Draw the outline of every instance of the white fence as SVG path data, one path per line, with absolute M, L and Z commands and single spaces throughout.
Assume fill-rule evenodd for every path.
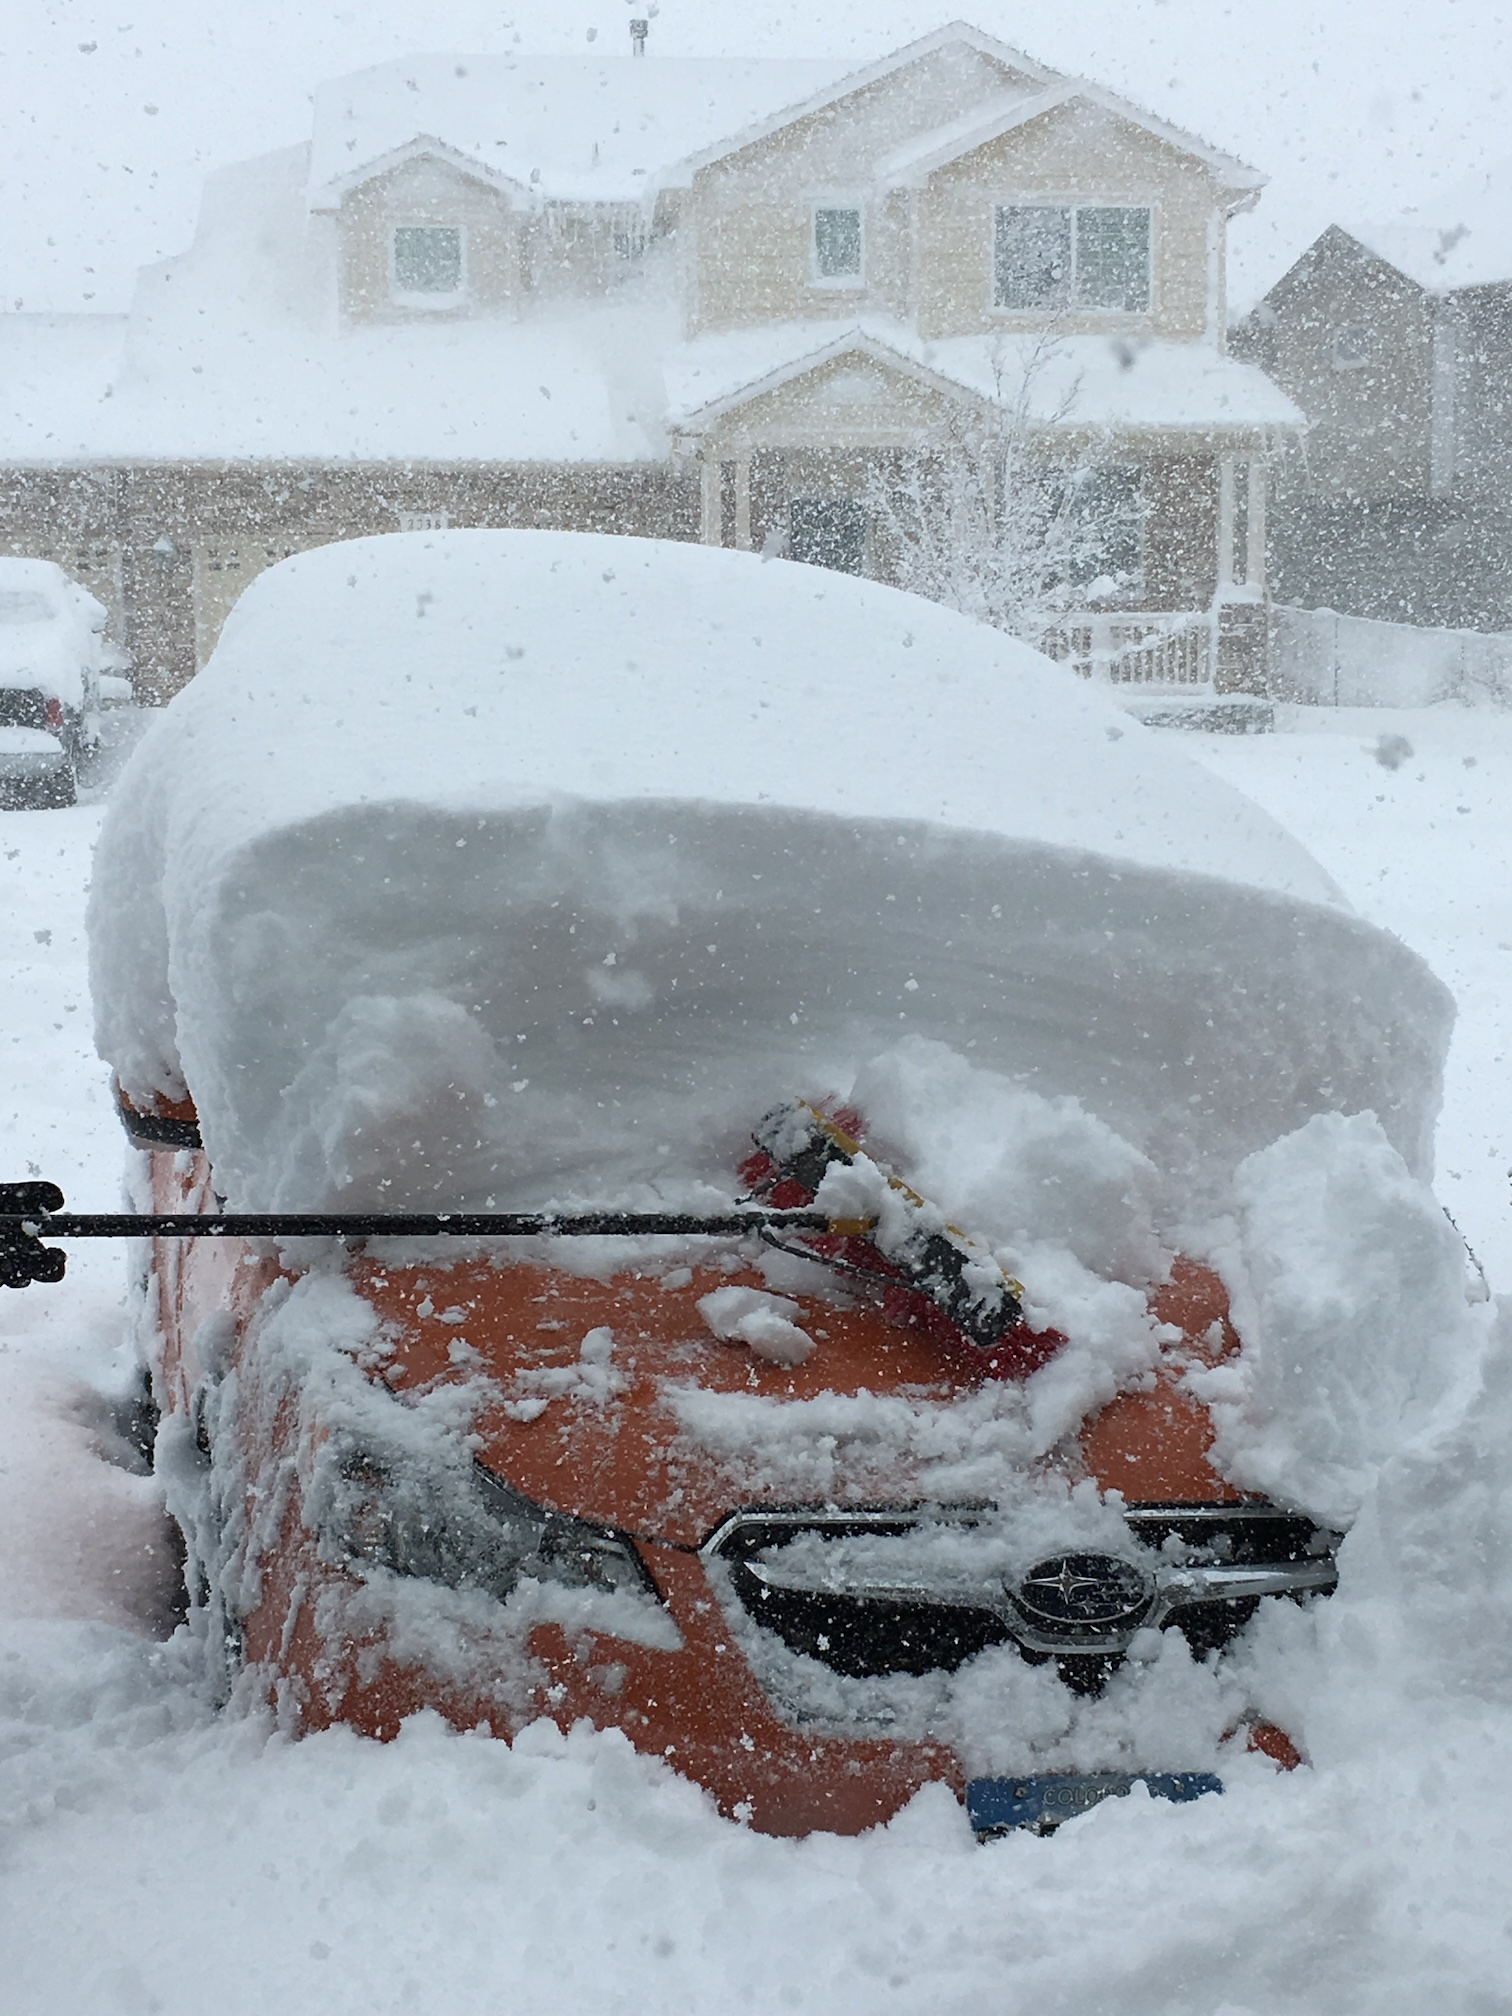
M 1273 609 L 1270 645 L 1270 684 L 1275 696 L 1319 705 L 1413 707 L 1450 699 L 1512 705 L 1512 634 L 1423 628 L 1318 611 L 1277 606 Z
M 1169 690 L 1206 689 L 1213 678 L 1213 618 L 1207 613 L 1104 614 L 1087 612 L 1064 615 L 1038 638 L 1038 648 L 1053 659 L 1070 665 L 1083 676 L 1117 684 Z

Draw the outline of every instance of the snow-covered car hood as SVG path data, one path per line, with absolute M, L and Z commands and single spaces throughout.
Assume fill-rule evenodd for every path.
M 299 555 L 260 578 L 236 606 L 211 665 L 169 708 L 133 758 L 106 819 L 90 912 L 98 1044 L 134 1098 L 193 1091 L 221 1185 L 243 1206 L 662 1197 L 728 1181 L 746 1126 L 777 1098 L 840 1091 L 902 1038 L 925 1038 L 1044 1096 L 1071 1095 L 1184 1185 L 1201 1187 L 1316 1111 L 1373 1109 L 1410 1162 L 1425 1169 L 1451 1012 L 1447 995 L 1414 954 L 1355 916 L 1313 860 L 1259 809 L 1070 676 L 1009 639 L 900 592 L 830 573 L 694 546 L 565 534 L 462 532 L 364 540 Z

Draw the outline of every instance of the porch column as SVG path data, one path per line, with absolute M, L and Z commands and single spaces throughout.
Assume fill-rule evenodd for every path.
M 748 443 L 742 442 L 737 445 L 734 468 L 735 502 L 735 545 L 738 550 L 751 551 L 751 451 Z
M 701 491 L 701 542 L 707 545 L 722 546 L 723 529 L 722 520 L 722 469 L 721 462 L 712 442 L 706 436 L 700 451 Z
M 1222 455 L 1218 460 L 1218 488 L 1216 574 L 1217 591 L 1220 596 L 1234 585 L 1234 560 L 1236 509 L 1235 462 L 1231 455 Z
M 1245 580 L 1251 588 L 1264 590 L 1266 583 L 1266 465 L 1263 456 L 1256 455 L 1249 460 L 1247 486 L 1247 542 Z

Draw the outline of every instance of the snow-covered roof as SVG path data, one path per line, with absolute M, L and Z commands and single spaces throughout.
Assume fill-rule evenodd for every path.
M 745 402 L 851 352 L 1015 408 L 1027 374 L 1030 423 L 1167 432 L 1304 428 L 1306 419 L 1294 403 L 1258 369 L 1209 345 L 1139 337 L 1078 334 L 1047 340 L 1041 335 L 974 335 L 926 341 L 905 326 L 882 317 L 782 324 L 699 336 L 671 351 L 665 366 L 671 426 L 697 432 Z
M 835 80 L 824 83 L 809 97 L 747 127 L 724 136 L 682 162 L 676 181 L 683 181 L 712 162 L 764 138 L 794 120 L 819 112 L 846 96 L 879 83 L 940 50 L 953 46 L 969 49 L 1000 66 L 1004 74 L 1004 97 L 1016 100 L 1052 86 L 1057 74 L 1023 53 L 963 21 L 946 24 L 863 67 L 845 71 Z
M 127 327 L 126 316 L 83 314 L 72 315 L 0 314 L 0 457 L 7 461 L 70 461 L 97 453 L 102 425 L 111 413 L 109 402 L 120 367 Z
M 699 169 L 950 47 L 966 47 L 1002 67 L 1002 91 L 991 101 L 914 139 L 878 169 L 884 185 L 904 184 L 1071 98 L 1098 105 L 1205 161 L 1228 187 L 1257 191 L 1265 179 L 1239 161 L 1100 87 L 1061 77 L 1022 52 L 963 22 L 953 22 L 859 69 L 832 60 L 513 56 L 477 58 L 436 55 L 396 60 L 329 83 L 316 94 L 307 200 L 313 210 L 333 209 L 352 187 L 419 152 L 433 152 L 532 196 L 570 201 L 644 201 L 660 187 L 684 186 Z
M 341 326 L 317 234 L 331 227 L 303 216 L 307 150 L 293 147 L 208 177 L 195 244 L 182 256 L 143 271 L 130 318 L 0 316 L 0 461 L 259 460 L 628 463 L 663 460 L 675 430 L 695 431 L 738 402 L 858 345 L 896 367 L 985 398 L 1010 396 L 1039 339 L 964 337 L 929 343 L 887 317 L 771 325 L 685 340 L 677 291 L 653 270 L 604 299 L 539 305 L 523 316 Z M 1205 344 L 1078 335 L 1057 343 L 1035 382 L 1034 406 L 1066 424 L 1167 432 L 1300 427 L 1302 415 L 1258 370 Z
M 1226 186 L 1242 192 L 1259 192 L 1267 178 L 1198 137 L 1093 84 L 1079 80 L 1050 78 L 1037 91 L 1004 93 L 999 101 L 985 107 L 977 105 L 962 117 L 915 138 L 878 164 L 877 179 L 886 186 L 920 186 L 942 167 L 1067 104 L 1086 103 L 1137 126 L 1179 150 L 1203 160 Z
M 1460 183 L 1430 205 L 1387 224 L 1349 224 L 1343 227 L 1348 235 L 1429 292 L 1440 293 L 1512 281 L 1512 158 L 1505 159 Z
M 221 1184 L 235 1203 L 314 1207 L 326 1201 L 688 1197 L 688 1185 L 726 1186 L 752 1120 L 784 1096 L 836 1090 L 905 1035 L 944 1044 L 1047 1095 L 1071 1094 L 1173 1174 L 1224 1165 L 1327 1108 L 1372 1108 L 1412 1160 L 1426 1163 L 1449 1011 L 1443 989 L 1401 944 L 1355 918 L 1321 868 L 1257 807 L 1070 675 L 997 632 L 882 585 L 721 549 L 563 533 L 457 532 L 357 541 L 306 553 L 259 576 L 236 605 L 210 664 L 157 721 L 113 794 L 93 872 L 93 983 L 99 1047 L 135 1096 L 192 1087 Z
M 337 323 L 332 280 L 302 214 L 307 150 L 296 147 L 223 170 L 207 179 L 196 241 L 187 254 L 143 271 L 130 318 L 0 317 L 0 461 L 191 459 L 637 462 L 666 454 L 658 358 L 679 332 L 675 305 L 646 292 L 540 312 L 516 322 L 485 319 L 346 327 Z
M 308 197 L 314 209 L 334 208 L 346 191 L 398 157 L 423 135 L 490 174 L 545 197 L 576 201 L 640 201 L 681 161 L 810 97 L 845 74 L 844 62 L 789 59 L 712 59 L 550 56 L 466 58 L 436 55 L 401 59 L 334 81 L 316 92 Z
M 0 557 L 0 688 L 39 690 L 77 710 L 86 700 L 86 674 L 99 670 L 100 649 L 95 634 L 96 625 L 103 631 L 106 613 L 102 605 L 56 563 L 33 557 Z

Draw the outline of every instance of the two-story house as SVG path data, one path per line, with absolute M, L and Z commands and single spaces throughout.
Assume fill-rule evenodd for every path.
M 1277 592 L 1286 601 L 1397 621 L 1500 630 L 1512 629 L 1512 412 L 1512 162 L 1506 162 L 1439 199 L 1434 213 L 1387 226 L 1329 227 L 1234 331 L 1234 348 L 1265 369 L 1308 415 L 1307 444 L 1279 461 L 1270 539 Z
M 1092 606 L 1057 624 L 1051 648 L 1124 671 L 1244 687 L 1263 676 L 1266 465 L 1301 418 L 1261 371 L 1225 352 L 1226 226 L 1259 195 L 1257 173 L 1131 105 L 957 23 L 856 72 L 830 62 L 662 59 L 640 34 L 624 56 L 402 60 L 335 82 L 318 94 L 310 143 L 211 177 L 191 249 L 143 273 L 131 311 L 111 332 L 0 325 L 0 364 L 23 393 L 0 412 L 0 547 L 57 556 L 118 607 L 149 690 L 169 693 L 202 663 L 235 596 L 262 565 L 311 543 L 432 523 L 566 526 L 705 540 L 886 576 L 890 561 L 867 500 L 913 457 L 938 457 L 982 421 L 1014 426 L 1047 458 L 1095 464 L 1106 553 Z

